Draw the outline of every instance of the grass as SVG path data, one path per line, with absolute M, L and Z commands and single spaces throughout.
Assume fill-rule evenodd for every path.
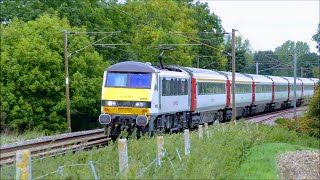
M 36 131 L 28 131 L 22 134 L 15 133 L 5 134 L 7 133 L 1 134 L 0 140 L 0 143 L 1 145 L 6 144 L 17 142 L 24 141 L 36 138 L 45 136 L 45 133 Z
M 299 146 L 319 149 L 319 142 L 317 139 L 291 131 L 283 127 L 273 127 L 262 125 L 258 127 L 255 125 L 248 125 L 244 122 L 239 122 L 237 126 L 231 125 L 214 125 L 209 128 L 210 136 L 199 139 L 197 132 L 195 131 L 190 134 L 191 152 L 189 156 L 184 156 L 184 138 L 183 134 L 164 134 L 164 146 L 167 153 L 162 162 L 162 166 L 156 166 L 156 163 L 150 164 L 155 160 L 157 152 L 156 145 L 156 138 L 145 136 L 138 140 L 132 138 L 128 140 L 129 168 L 127 174 L 120 174 L 119 172 L 117 143 L 112 143 L 107 147 L 91 150 L 93 151 L 81 151 L 74 154 L 70 152 L 64 155 L 60 155 L 55 157 L 50 157 L 40 160 L 33 160 L 32 164 L 33 178 L 56 171 L 59 166 L 63 166 L 63 176 L 58 172 L 45 177 L 45 179 L 93 179 L 93 175 L 89 166 L 89 161 L 93 161 L 96 172 L 100 179 L 201 179 L 230 179 L 239 177 L 264 179 L 270 177 L 268 172 L 260 171 L 256 174 L 247 172 L 256 171 L 246 164 L 255 161 L 260 156 L 257 151 L 264 150 L 263 145 L 267 144 L 271 144 L 268 148 L 273 149 L 267 152 L 277 151 L 277 145 L 272 146 L 272 144 L 283 143 L 293 145 L 293 147 Z M 14 166 L 6 166 L 1 168 L 1 179 L 11 179 L 15 177 L 15 170 Z M 177 148 L 183 160 L 180 161 L 176 152 Z M 267 157 L 272 159 L 272 154 Z M 283 145 L 279 144 L 279 147 Z
M 277 161 L 276 159 L 279 154 L 285 153 L 289 151 L 308 150 L 316 150 L 311 148 L 294 145 L 283 143 L 269 143 L 271 144 L 266 144 L 255 146 L 249 150 L 249 155 L 241 166 L 239 170 L 237 171 L 233 177 L 233 179 L 279 179 L 278 174 L 277 165 Z

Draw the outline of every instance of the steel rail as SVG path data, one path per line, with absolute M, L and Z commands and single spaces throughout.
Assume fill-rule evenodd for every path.
M 104 133 L 104 129 L 98 129 L 96 130 L 92 130 L 72 133 L 68 133 L 54 136 L 44 137 L 36 139 L 11 144 L 1 145 L 0 148 L 0 164 L 1 166 L 5 164 L 14 163 L 15 159 L 16 151 L 24 149 L 29 149 L 33 157 L 40 156 L 45 156 L 63 152 L 70 151 L 75 151 L 88 148 L 88 147 L 97 146 L 102 144 L 106 144 L 110 139 Z
M 254 122 L 260 124 L 261 124 L 265 122 L 270 121 L 277 117 L 284 117 L 284 114 L 291 113 L 295 110 L 292 109 L 284 109 L 286 110 L 282 110 L 268 113 L 254 116 L 246 118 L 244 119 L 248 121 L 251 120 L 253 120 L 258 118 L 267 117 L 265 116 L 269 116 L 271 117 L 268 117 L 259 121 Z M 303 107 L 301 107 L 296 110 L 298 111 L 303 111 L 306 109 Z M 270 116 L 271 114 L 272 116 Z

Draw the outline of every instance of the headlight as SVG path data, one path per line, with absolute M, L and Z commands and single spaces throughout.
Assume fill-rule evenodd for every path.
M 102 101 L 102 106 L 117 106 L 117 102 L 115 101 Z
M 145 102 L 135 102 L 134 106 L 137 107 L 147 107 L 147 103 Z

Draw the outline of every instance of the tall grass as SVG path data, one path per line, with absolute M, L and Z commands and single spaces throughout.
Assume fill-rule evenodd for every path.
M 45 136 L 45 134 L 44 132 L 34 131 L 27 131 L 22 134 L 14 133 L 13 132 L 9 133 L 2 133 L 0 139 L 0 143 L 1 145 L 6 144 L 17 142 L 25 141 L 28 140 Z
M 305 147 L 283 143 L 271 143 L 265 144 L 255 146 L 250 149 L 249 155 L 245 161 L 234 175 L 233 178 L 236 179 L 279 179 L 277 166 L 277 162 L 276 158 L 278 154 L 287 152 L 288 151 L 308 150 L 312 150 L 311 148 Z
M 166 151 L 166 155 L 163 159 L 161 166 L 156 166 L 155 162 L 148 169 L 144 169 L 156 158 L 156 138 L 145 136 L 138 140 L 132 138 L 128 140 L 129 168 L 127 174 L 119 174 L 117 143 L 112 143 L 106 147 L 89 151 L 78 152 L 74 154 L 70 153 L 52 158 L 48 158 L 41 160 L 36 160 L 32 163 L 33 175 L 34 178 L 57 170 L 59 166 L 66 165 L 86 164 L 90 161 L 93 161 L 97 173 L 100 179 L 113 179 L 117 178 L 144 179 L 232 179 L 242 164 L 250 154 L 250 149 L 255 146 L 270 143 L 284 143 L 314 148 L 319 148 L 319 140 L 308 136 L 302 135 L 283 127 L 273 127 L 261 125 L 257 128 L 256 125 L 248 125 L 244 122 L 241 122 L 236 125 L 214 125 L 209 128 L 210 136 L 199 139 L 197 132 L 190 133 L 191 143 L 191 154 L 188 156 L 184 156 L 184 138 L 183 134 L 164 134 L 164 146 Z M 93 175 L 88 165 L 66 166 L 63 169 L 63 176 L 59 173 L 52 174 L 46 177 L 46 179 L 93 179 Z M 7 167 L 1 168 L 1 179 L 10 179 L 14 178 L 14 170 Z M 180 162 L 176 152 L 176 147 L 183 158 Z

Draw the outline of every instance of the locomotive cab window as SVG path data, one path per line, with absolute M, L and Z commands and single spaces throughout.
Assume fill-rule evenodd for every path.
M 113 72 L 109 72 L 107 75 L 106 81 L 105 83 L 105 87 L 117 87 L 134 88 L 138 88 L 149 89 L 151 85 L 151 74 L 145 73 L 123 73 Z

